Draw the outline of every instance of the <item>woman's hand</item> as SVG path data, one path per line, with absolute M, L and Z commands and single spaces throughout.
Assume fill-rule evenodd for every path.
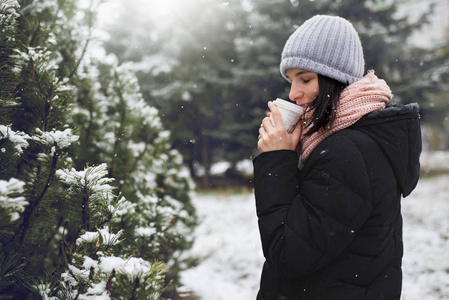
M 274 119 L 275 127 L 272 124 L 268 116 L 263 119 L 262 124 L 259 130 L 259 135 L 258 148 L 261 153 L 270 151 L 281 150 L 296 150 L 299 142 L 301 131 L 301 127 L 298 123 L 292 133 L 288 134 L 282 123 L 282 118 L 277 106 L 271 102 L 268 102 L 268 106 Z

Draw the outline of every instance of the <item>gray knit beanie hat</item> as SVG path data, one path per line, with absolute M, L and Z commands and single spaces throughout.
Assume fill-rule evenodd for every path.
M 285 45 L 282 54 L 280 70 L 283 76 L 288 80 L 285 73 L 288 68 L 299 68 L 314 72 L 334 79 L 340 82 L 351 84 L 359 80 L 363 77 L 364 69 L 364 60 L 363 51 L 360 39 L 352 24 L 347 20 L 341 17 L 321 15 L 316 15 L 306 21 L 290 36 Z

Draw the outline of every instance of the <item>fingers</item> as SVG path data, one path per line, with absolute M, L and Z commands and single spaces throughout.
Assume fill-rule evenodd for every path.
M 262 123 L 259 129 L 259 133 L 257 146 L 260 152 L 288 149 L 286 150 L 295 150 L 297 147 L 299 142 L 301 130 L 301 126 L 298 124 L 295 128 L 293 134 L 289 134 L 285 129 L 282 122 L 282 118 L 279 110 L 276 105 L 271 102 L 268 104 L 270 111 L 267 115 L 262 121 Z M 273 124 L 270 116 L 273 118 L 275 126 Z
M 267 118 L 264 118 L 261 125 L 259 129 L 259 137 L 257 138 L 261 139 L 268 136 L 268 134 L 265 128 L 266 126 L 270 126 L 271 125 L 271 121 Z M 268 122 L 265 120 L 268 119 Z
M 260 153 L 262 153 L 269 150 L 269 148 L 267 144 L 269 139 L 268 132 L 267 132 L 265 127 L 268 126 L 272 126 L 271 122 L 267 116 L 266 118 L 264 118 L 261 125 L 259 129 L 259 133 L 257 146 Z
M 266 131 L 271 130 L 269 129 L 273 128 L 273 125 L 269 117 L 265 117 L 262 121 L 261 128 L 262 128 Z
M 266 133 L 262 123 L 261 126 L 259 129 L 258 143 L 257 144 L 258 149 L 260 152 L 261 153 L 265 152 L 264 145 L 263 147 L 264 141 L 264 137 L 266 137 Z
M 271 112 L 273 120 L 274 120 L 275 125 L 278 124 L 279 124 L 278 126 L 283 128 L 283 126 L 281 114 L 277 106 L 271 101 L 269 101 L 268 104 L 268 106 Z

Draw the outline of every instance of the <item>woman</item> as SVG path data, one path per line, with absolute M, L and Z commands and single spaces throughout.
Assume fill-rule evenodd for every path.
M 291 35 L 282 51 L 281 73 L 291 84 L 290 99 L 306 109 L 295 130 L 290 135 L 285 131 L 279 111 L 275 104 L 269 103 L 275 126 L 270 121 L 268 117 L 263 119 L 259 134 L 258 148 L 261 153 L 254 159 L 255 192 L 260 234 L 265 258 L 258 300 L 303 299 L 349 300 L 360 299 L 400 299 L 402 278 L 401 263 L 403 253 L 400 199 L 410 194 L 418 182 L 421 141 L 418 105 L 392 106 L 388 104 L 392 96 L 389 86 L 371 71 L 364 76 L 363 50 L 357 33 L 350 22 L 340 17 L 318 15 L 308 20 Z

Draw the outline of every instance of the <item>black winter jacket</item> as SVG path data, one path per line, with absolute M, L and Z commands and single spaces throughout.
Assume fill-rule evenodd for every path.
M 321 299 L 325 300 L 386 299 L 400 299 L 402 278 L 401 264 L 403 252 L 402 236 L 401 195 L 405 197 L 415 188 L 419 175 L 419 158 L 421 151 L 421 137 L 418 104 L 411 104 L 403 106 L 394 106 L 368 114 L 352 126 L 335 133 L 327 138 L 314 149 L 302 168 L 298 168 L 298 155 L 295 151 L 283 150 L 262 153 L 254 159 L 255 193 L 258 219 L 263 251 L 266 260 L 263 269 L 258 300 Z

